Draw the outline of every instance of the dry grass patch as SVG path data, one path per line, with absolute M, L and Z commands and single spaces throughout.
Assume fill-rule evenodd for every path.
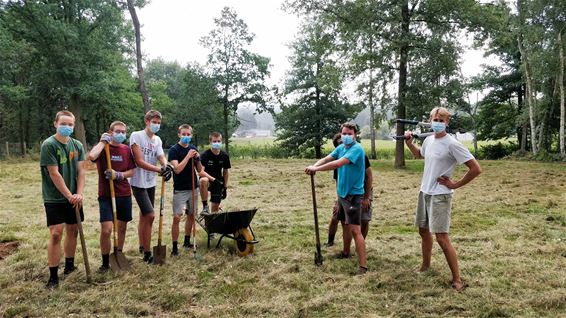
M 435 244 L 432 269 L 422 276 L 414 273 L 420 262 L 420 240 L 413 226 L 413 217 L 423 161 L 409 161 L 406 169 L 394 170 L 391 162 L 374 161 L 374 217 L 367 242 L 369 273 L 361 277 L 352 277 L 357 265 L 356 260 L 336 260 L 331 257 L 340 251 L 340 236 L 337 246 L 324 250 L 324 266 L 314 267 L 314 240 L 310 181 L 302 169 L 312 161 L 296 160 L 234 161 L 228 200 L 223 204 L 225 210 L 260 209 L 251 223 L 259 242 L 252 257 L 239 258 L 233 254 L 233 240 L 223 240 L 222 248 L 207 250 L 204 230 L 198 229 L 198 255 L 203 259 L 195 261 L 191 250 L 182 249 L 179 258 L 168 257 L 165 266 L 146 266 L 137 252 L 137 229 L 138 208 L 134 208 L 134 221 L 129 224 L 125 253 L 133 262 L 133 271 L 125 274 L 94 274 L 94 284 L 86 284 L 80 250 L 75 258 L 80 271 L 62 280 L 60 288 L 51 292 L 42 289 L 47 278 L 46 255 L 47 232 L 41 196 L 38 162 L 8 163 L 0 165 L 0 183 L 3 207 L 0 211 L 0 240 L 16 240 L 20 242 L 18 249 L 3 260 L 0 267 L 0 316 L 88 316 L 237 317 L 336 317 L 340 316 L 393 317 L 555 317 L 563 315 L 565 309 L 566 225 L 565 165 L 527 162 L 480 162 L 485 173 L 455 194 L 451 237 L 459 253 L 462 276 L 472 286 L 463 293 L 455 293 L 447 287 L 450 275 L 440 248 Z M 91 266 L 94 270 L 100 265 L 98 209 L 96 198 L 96 171 L 88 170 L 85 230 Z M 322 241 L 326 239 L 326 228 L 335 194 L 331 173 L 318 173 L 316 183 Z M 168 183 L 165 212 L 165 243 L 170 251 L 171 187 Z M 457 173 L 460 177 L 465 171 L 461 167 Z

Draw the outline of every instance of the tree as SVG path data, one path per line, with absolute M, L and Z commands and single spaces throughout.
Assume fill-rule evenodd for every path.
M 326 138 L 330 138 L 339 131 L 340 124 L 353 117 L 361 109 L 360 105 L 351 105 L 340 94 L 344 78 L 342 70 L 338 67 L 333 54 L 335 49 L 332 33 L 326 31 L 319 25 L 307 22 L 302 26 L 303 34 L 292 45 L 293 55 L 290 59 L 291 63 L 291 70 L 288 74 L 285 85 L 284 97 L 291 102 L 281 105 L 281 112 L 275 116 L 278 139 L 282 141 L 282 146 L 288 149 L 291 155 L 298 155 L 309 148 L 314 148 L 316 158 L 322 158 L 322 147 Z
M 250 33 L 247 26 L 243 20 L 239 18 L 233 9 L 226 7 L 221 12 L 220 18 L 213 19 L 216 27 L 201 39 L 201 44 L 209 50 L 207 69 L 211 77 L 215 79 L 219 98 L 223 106 L 225 151 L 229 152 L 229 134 L 231 118 L 233 123 L 237 123 L 236 114 L 239 105 L 246 102 L 255 104 L 258 111 L 268 110 L 265 100 L 268 89 L 263 82 L 269 74 L 268 68 L 269 59 L 258 54 L 250 52 L 248 48 L 254 38 L 254 34 Z
M 5 29 L 18 41 L 26 41 L 34 49 L 34 58 L 42 63 L 45 73 L 41 74 L 42 83 L 37 83 L 39 91 L 43 91 L 54 99 L 68 105 L 68 109 L 74 113 L 76 118 L 75 135 L 80 141 L 86 144 L 86 135 L 85 124 L 94 110 L 85 102 L 108 84 L 106 75 L 114 70 L 117 64 L 122 62 L 127 49 L 123 43 L 127 36 L 127 27 L 120 8 L 115 1 L 72 0 L 70 1 L 9 1 L 5 3 L 1 17 Z
M 142 101 L 144 106 L 144 113 L 148 112 L 151 108 L 148 91 L 146 87 L 145 80 L 145 76 L 143 66 L 143 61 L 141 47 L 141 26 L 136 11 L 136 5 L 133 0 L 127 0 L 127 7 L 130 13 L 134 27 L 135 35 L 136 49 L 135 47 L 136 57 L 136 62 L 138 78 L 139 85 L 139 89 L 142 97 Z M 144 0 L 137 4 L 139 6 L 144 4 Z

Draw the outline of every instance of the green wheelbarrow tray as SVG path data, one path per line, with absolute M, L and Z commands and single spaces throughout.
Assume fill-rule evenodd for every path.
M 231 239 L 236 241 L 236 246 L 238 250 L 238 255 L 245 256 L 252 252 L 250 251 L 244 255 L 239 252 L 245 253 L 246 248 L 253 250 L 253 245 L 259 243 L 256 239 L 250 224 L 257 211 L 257 207 L 253 209 L 240 211 L 230 211 L 200 215 L 197 219 L 197 221 L 202 228 L 209 234 L 207 240 L 207 248 L 210 248 L 211 236 L 210 234 L 222 234 L 216 245 L 216 249 L 219 247 L 224 237 Z

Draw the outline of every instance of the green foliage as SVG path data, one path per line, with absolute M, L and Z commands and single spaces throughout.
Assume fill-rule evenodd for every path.
M 519 146 L 514 142 L 510 142 L 506 143 L 498 142 L 499 143 L 485 145 L 481 146 L 478 152 L 478 159 L 482 159 L 493 160 L 501 159 L 509 156 L 519 150 Z

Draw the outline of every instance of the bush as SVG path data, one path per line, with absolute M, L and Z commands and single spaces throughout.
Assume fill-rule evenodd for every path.
M 510 156 L 515 152 L 519 150 L 519 145 L 513 142 L 505 143 L 499 142 L 495 144 L 481 146 L 478 152 L 478 159 L 498 160 Z

